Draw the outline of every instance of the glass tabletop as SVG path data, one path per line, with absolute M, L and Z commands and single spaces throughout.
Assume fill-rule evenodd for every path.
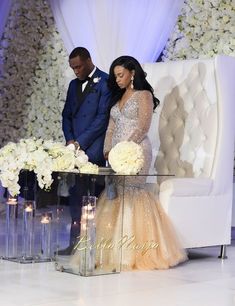
M 145 177 L 152 176 L 167 176 L 171 177 L 175 175 L 174 174 L 168 173 L 159 173 L 155 172 L 147 173 L 140 173 L 134 174 L 118 173 L 114 172 L 112 168 L 108 167 L 99 167 L 99 169 L 97 173 L 84 173 L 77 171 L 72 170 L 70 171 L 58 171 L 53 173 L 63 174 L 61 173 L 73 174 L 83 176 L 102 176 L 106 175 L 111 176 L 123 176 L 127 177 L 132 176 L 147 176 Z

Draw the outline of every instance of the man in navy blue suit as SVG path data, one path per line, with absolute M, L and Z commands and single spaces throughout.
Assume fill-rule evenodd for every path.
M 89 51 L 83 47 L 78 47 L 73 50 L 69 56 L 69 65 L 73 70 L 77 78 L 70 82 L 66 100 L 62 115 L 62 126 L 67 145 L 73 143 L 76 148 L 81 148 L 89 156 L 89 161 L 103 167 L 105 162 L 103 151 L 104 140 L 109 118 L 109 114 L 111 101 L 110 100 L 111 94 L 107 86 L 107 82 L 108 74 L 98 69 L 93 63 Z M 72 221 L 70 236 L 70 246 L 63 251 L 69 253 L 74 243 L 76 238 L 79 234 L 81 213 L 82 196 L 87 194 L 87 189 L 89 184 L 84 177 L 76 176 L 76 184 L 71 188 L 69 202 Z M 98 193 L 96 189 L 95 194 Z

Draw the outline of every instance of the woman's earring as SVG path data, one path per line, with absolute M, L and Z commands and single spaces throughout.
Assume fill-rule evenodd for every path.
M 134 76 L 132 74 L 131 81 L 131 89 L 134 89 L 133 80 L 134 82 Z

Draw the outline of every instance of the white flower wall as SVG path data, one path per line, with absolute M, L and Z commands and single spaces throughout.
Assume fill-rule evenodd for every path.
M 68 55 L 59 34 L 56 29 L 53 17 L 47 1 L 43 0 L 13 0 L 13 6 L 5 30 L 3 38 L 0 43 L 0 147 L 10 141 L 17 141 L 22 138 L 36 137 L 46 139 L 50 138 L 56 141 L 64 141 L 61 126 L 61 112 L 64 104 L 68 83 L 73 76 L 68 64 Z M 235 0 L 185 0 L 184 6 L 173 33 L 168 42 L 162 57 L 162 61 L 182 59 L 212 57 L 216 54 L 221 53 L 235 56 Z
M 185 0 L 183 8 L 173 32 L 163 52 L 162 61 L 182 59 L 205 58 L 213 57 L 217 54 L 223 54 L 235 56 L 235 0 Z
M 0 120 L 1 124 L 0 135 L 0 146 L 10 141 L 16 141 L 22 138 L 27 138 L 32 136 L 63 141 L 61 125 L 61 113 L 64 103 L 68 82 L 66 75 L 68 68 L 68 55 L 63 45 L 63 43 L 56 29 L 53 17 L 47 2 L 42 0 L 14 0 L 10 15 L 5 30 L 3 37 L 0 43 L 0 93 L 1 97 L 0 104 Z

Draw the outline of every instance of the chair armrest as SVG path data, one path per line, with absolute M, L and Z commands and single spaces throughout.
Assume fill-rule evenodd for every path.
M 160 193 L 167 193 L 172 196 L 178 197 L 187 196 L 205 196 L 209 195 L 212 189 L 213 185 L 213 180 L 208 178 L 172 178 L 174 179 L 169 179 L 163 182 L 160 186 Z

